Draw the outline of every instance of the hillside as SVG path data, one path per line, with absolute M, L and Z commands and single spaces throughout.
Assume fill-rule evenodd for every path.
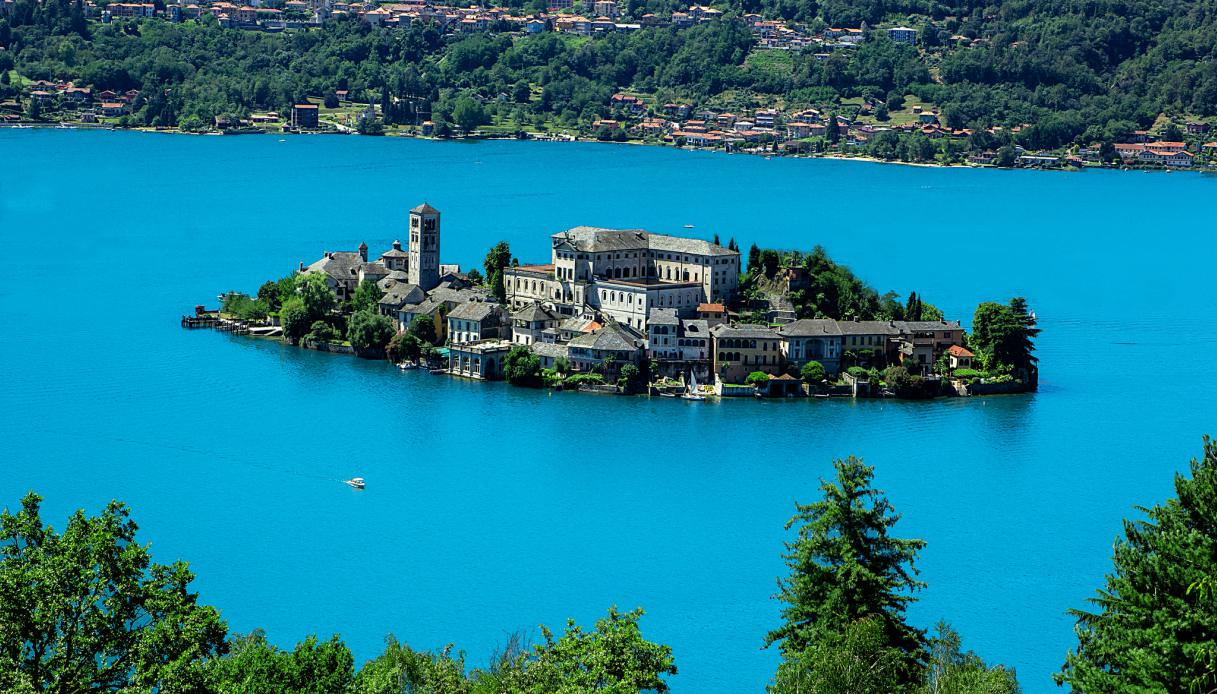
M 553 12 L 534 2 L 503 9 L 472 31 L 439 22 L 407 21 L 408 26 L 374 26 L 364 5 L 318 20 L 313 5 L 295 1 L 313 21 L 268 23 L 259 19 L 240 29 L 205 8 L 199 18 L 175 23 L 158 0 L 156 18 L 100 21 L 108 6 L 58 0 L 6 2 L 0 30 L 0 99 L 22 103 L 23 86 L 30 80 L 69 81 L 101 90 L 141 92 L 121 124 L 205 128 L 218 116 L 289 110 L 292 104 L 345 89 L 353 100 L 376 102 L 387 126 L 433 120 L 444 134 L 449 125 L 507 131 L 544 129 L 591 132 L 631 120 L 614 93 L 634 94 L 652 115 L 666 102 L 728 110 L 777 108 L 788 120 L 811 108 L 823 122 L 838 114 L 849 122 L 908 127 L 925 107 L 945 133 L 968 137 L 959 150 L 991 150 L 1014 141 L 1032 151 L 1128 140 L 1136 131 L 1217 116 L 1217 0 L 997 0 L 942 3 L 931 0 L 731 0 L 707 10 L 668 0 L 608 1 L 577 10 L 612 9 L 617 30 L 583 31 L 569 11 Z M 945 144 L 929 151 L 891 140 L 915 159 L 942 154 Z M 522 30 L 526 22 L 541 22 L 545 30 L 532 34 Z

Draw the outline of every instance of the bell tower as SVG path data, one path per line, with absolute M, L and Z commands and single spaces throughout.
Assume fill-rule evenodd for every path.
M 440 226 L 440 212 L 428 204 L 424 203 L 409 211 L 409 252 L 407 273 L 409 283 L 417 285 L 426 292 L 434 289 L 439 282 Z

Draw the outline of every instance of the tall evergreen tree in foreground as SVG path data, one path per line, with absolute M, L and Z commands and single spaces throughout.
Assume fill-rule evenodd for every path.
M 919 682 L 926 654 L 924 633 L 905 622 L 903 613 L 922 583 L 916 580 L 913 562 L 925 543 L 920 540 L 894 538 L 888 533 L 900 518 L 882 492 L 871 487 L 874 469 L 853 456 L 834 462 L 836 481 L 821 481 L 822 500 L 808 505 L 796 504 L 797 513 L 786 523 L 786 530 L 797 528 L 798 538 L 786 544 L 785 559 L 791 574 L 778 582 L 784 624 L 767 635 L 765 645 L 780 643 L 785 668 L 820 670 L 821 676 L 840 651 L 856 651 L 873 660 L 869 668 L 884 671 L 883 681 L 901 686 Z M 868 690 L 857 681 L 843 679 L 858 691 Z M 815 691 L 832 691 L 835 686 L 826 681 Z M 827 655 L 807 661 L 806 654 L 819 651 Z M 857 659 L 846 655 L 843 661 L 856 663 Z
M 1149 508 L 1139 508 L 1146 520 L 1125 520 L 1123 537 L 1115 542 L 1112 572 L 1091 602 L 1098 609 L 1069 611 L 1077 620 L 1078 647 L 1069 653 L 1061 673 L 1055 676 L 1058 683 L 1070 685 L 1075 691 L 1097 694 L 1112 692 L 1211 692 L 1217 689 L 1217 603 L 1211 587 L 1217 579 L 1217 444 L 1205 436 L 1202 459 L 1190 461 L 1190 478 L 1178 473 L 1175 478 L 1176 497 Z

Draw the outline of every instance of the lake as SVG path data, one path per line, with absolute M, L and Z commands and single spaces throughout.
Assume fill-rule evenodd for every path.
M 759 648 L 780 617 L 773 595 L 792 504 L 813 499 L 834 458 L 856 453 L 876 468 L 876 481 L 903 516 L 896 534 L 928 541 L 918 565 L 928 586 L 908 615 L 921 628 L 946 618 L 982 658 L 1015 666 L 1027 693 L 1056 691 L 1049 678 L 1076 642 L 1067 615 L 1098 588 L 1123 518 L 1172 494 L 1172 475 L 1201 450 L 1201 434 L 1217 431 L 1217 387 L 1188 370 L 1217 345 L 1213 263 L 1217 176 L 1101 171 L 1078 173 L 920 168 L 846 161 L 777 159 L 589 143 L 439 142 L 350 137 L 193 137 L 133 132 L 0 130 L 0 237 L 14 275 L 0 285 L 0 506 L 14 507 L 28 489 L 46 496 L 44 513 L 58 528 L 77 507 L 96 513 L 113 497 L 127 501 L 158 562 L 186 559 L 199 576 L 195 587 L 240 633 L 261 627 L 284 648 L 310 634 L 340 633 L 361 661 L 380 653 L 386 633 L 423 649 L 454 643 L 478 666 L 513 632 L 563 624 L 569 615 L 588 627 L 612 605 L 646 608 L 643 633 L 674 648 L 677 692 L 761 692 L 777 665 L 777 651 Z M 769 246 L 809 248 L 819 243 L 879 290 L 915 291 L 967 325 L 977 302 L 1025 295 L 1041 319 L 1041 391 L 1033 395 L 912 402 L 830 400 L 702 403 L 533 391 L 400 371 L 388 365 L 178 326 L 179 315 L 229 289 L 251 290 L 330 250 L 352 250 L 365 240 L 376 255 L 405 235 L 406 210 L 425 200 L 443 211 L 443 261 L 477 267 L 493 242 L 506 239 L 522 262 L 548 260 L 548 235 L 580 224 L 645 228 Z M 368 479 L 362 494 L 337 483 L 355 474 Z

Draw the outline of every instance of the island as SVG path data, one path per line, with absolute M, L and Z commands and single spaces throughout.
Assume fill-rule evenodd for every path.
M 408 211 L 407 246 L 398 241 L 374 260 L 365 242 L 353 251 L 324 251 L 321 258 L 276 281 L 267 281 L 255 294 L 224 292 L 218 311 L 199 306 L 180 320 L 184 328 L 211 327 L 255 336 L 276 337 L 301 347 L 391 361 L 405 368 L 481 380 L 508 380 L 512 385 L 687 398 L 828 396 L 925 398 L 1033 391 L 1039 382 L 1033 339 L 1039 334 L 1036 317 L 1022 298 L 980 304 L 975 312 L 971 334 L 913 291 L 903 303 L 893 291 L 881 296 L 819 247 L 808 253 L 751 247 L 745 258 L 736 242 L 657 234 L 641 229 L 610 229 L 582 226 L 551 234 L 547 263 L 521 264 L 504 241 L 489 250 L 482 271 L 441 263 L 441 212 L 425 202 Z

